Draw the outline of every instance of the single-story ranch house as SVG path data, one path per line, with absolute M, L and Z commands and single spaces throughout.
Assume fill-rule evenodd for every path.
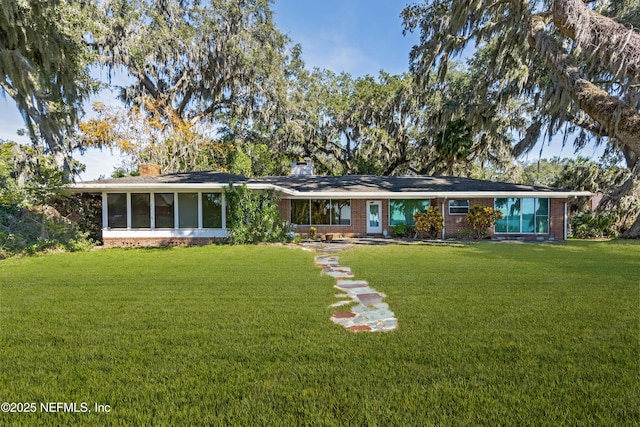
M 313 176 L 312 166 L 294 165 L 292 176 L 252 178 L 214 171 L 164 174 L 144 174 L 140 176 L 100 180 L 73 184 L 72 190 L 79 193 L 102 193 L 103 242 L 105 246 L 144 246 L 186 244 L 204 244 L 226 239 L 227 233 L 224 189 L 231 183 L 256 191 L 272 189 L 280 195 L 279 208 L 283 221 L 291 222 L 297 234 L 308 234 L 311 226 L 316 227 L 318 235 L 332 234 L 337 237 L 391 236 L 392 227 L 399 224 L 414 225 L 413 214 L 434 205 L 440 209 L 444 219 L 442 238 L 455 238 L 468 229 L 465 216 L 471 206 L 476 204 L 497 208 L 505 215 L 490 231 L 490 236 L 497 239 L 562 240 L 567 238 L 567 200 L 572 197 L 591 196 L 591 193 L 456 177 L 408 176 Z

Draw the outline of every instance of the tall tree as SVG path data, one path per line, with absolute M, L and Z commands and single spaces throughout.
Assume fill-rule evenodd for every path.
M 250 128 L 260 121 L 268 121 L 286 87 L 285 82 L 285 66 L 287 38 L 275 28 L 268 0 L 189 2 L 174 0 L 115 0 L 104 3 L 105 22 L 109 29 L 97 42 L 103 63 L 114 71 L 123 70 L 133 79 L 132 83 L 121 88 L 120 98 L 129 106 L 138 108 L 149 122 L 154 122 L 171 130 L 172 139 L 167 156 L 178 157 L 186 146 L 193 143 L 195 134 L 213 140 L 221 129 L 226 127 L 237 132 L 239 128 Z M 182 168 L 176 162 L 166 172 Z
M 9 95 L 15 102 L 23 117 L 31 140 L 37 145 L 42 144 L 55 158 L 59 168 L 69 173 L 71 169 L 70 152 L 74 147 L 69 146 L 68 136 L 74 129 L 84 100 L 98 88 L 89 75 L 89 66 L 93 61 L 92 50 L 87 40 L 97 27 L 91 27 L 95 21 L 95 8 L 92 2 L 69 0 L 30 1 L 0 0 L 0 93 Z
M 575 143 L 582 145 L 588 140 L 606 140 L 610 148 L 623 154 L 629 168 L 634 171 L 640 151 L 640 34 L 637 30 L 640 6 L 635 0 L 588 1 L 578 0 L 519 0 L 495 1 L 430 0 L 407 7 L 403 12 L 406 31 L 420 31 L 421 41 L 411 52 L 412 69 L 419 75 L 428 75 L 432 70 L 444 77 L 451 57 L 462 52 L 472 43 L 479 44 L 486 58 L 483 77 L 476 81 L 475 91 L 490 94 L 504 103 L 528 101 L 529 121 L 524 139 L 514 147 L 516 155 L 529 150 L 543 133 L 550 136 L 560 131 L 575 130 L 580 133 Z

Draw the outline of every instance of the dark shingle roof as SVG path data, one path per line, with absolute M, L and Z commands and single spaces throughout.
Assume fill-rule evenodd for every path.
M 212 171 L 200 171 L 187 173 L 178 173 L 150 176 L 127 177 L 86 182 L 73 185 L 73 191 L 116 191 L 124 189 L 187 188 L 191 185 L 200 188 L 221 188 L 232 182 L 236 184 L 246 183 L 250 188 L 275 188 L 290 196 L 311 197 L 322 192 L 322 197 L 372 197 L 374 192 L 383 197 L 388 193 L 399 193 L 408 196 L 412 193 L 420 193 L 420 196 L 439 195 L 452 196 L 465 194 L 469 195 L 491 193 L 496 195 L 521 194 L 531 192 L 547 194 L 551 197 L 566 197 L 570 195 L 588 195 L 589 193 L 543 187 L 457 177 L 429 176 L 383 176 L 361 175 L 337 176 L 277 176 L 254 178 L 249 179 L 241 175 Z
M 268 183 L 300 192 L 336 191 L 343 192 L 366 192 L 370 191 L 407 192 L 522 192 L 530 191 L 547 192 L 567 191 L 545 187 L 524 185 L 457 177 L 427 176 L 383 176 L 361 175 L 351 175 L 347 176 L 304 176 L 266 177 L 249 179 L 248 183 Z
M 227 184 L 231 182 L 237 183 L 247 181 L 247 178 L 241 175 L 215 171 L 195 171 L 197 172 L 174 173 L 148 176 L 130 176 L 93 181 L 88 181 L 83 184 L 95 184 L 100 183 L 108 185 L 111 184 L 176 184 L 180 183 L 189 184 L 195 184 L 216 183 Z

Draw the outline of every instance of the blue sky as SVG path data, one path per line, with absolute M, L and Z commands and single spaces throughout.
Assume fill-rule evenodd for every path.
M 377 76 L 381 69 L 395 75 L 408 70 L 410 48 L 418 41 L 418 34 L 403 35 L 400 14 L 407 3 L 403 0 L 327 0 L 321 1 L 299 0 L 277 0 L 272 7 L 278 28 L 291 39 L 292 43 L 298 43 L 302 46 L 303 58 L 308 68 L 318 67 L 328 69 L 338 73 L 344 71 L 355 77 L 367 74 Z M 0 139 L 4 139 L 27 143 L 27 139 L 16 135 L 17 130 L 25 126 L 11 98 L 0 99 Z M 95 179 L 102 175 L 109 176 L 119 159 L 107 151 L 91 150 L 78 159 L 87 165 L 87 169 L 80 179 Z M 557 155 L 572 156 L 572 151 L 569 147 L 561 153 L 557 143 L 551 148 L 545 146 L 544 157 Z M 100 97 L 101 102 L 109 101 L 110 93 L 103 93 Z M 539 148 L 531 154 L 537 158 Z

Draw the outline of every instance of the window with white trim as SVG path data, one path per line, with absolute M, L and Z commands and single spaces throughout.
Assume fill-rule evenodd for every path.
M 127 228 L 127 193 L 107 193 L 107 228 Z
M 174 215 L 174 193 L 155 193 L 154 196 L 155 228 L 159 229 L 162 228 L 175 228 Z
M 150 194 L 146 193 L 131 193 L 131 228 L 151 228 L 150 205 Z
M 464 215 L 468 214 L 469 210 L 469 200 L 449 200 L 449 215 Z

